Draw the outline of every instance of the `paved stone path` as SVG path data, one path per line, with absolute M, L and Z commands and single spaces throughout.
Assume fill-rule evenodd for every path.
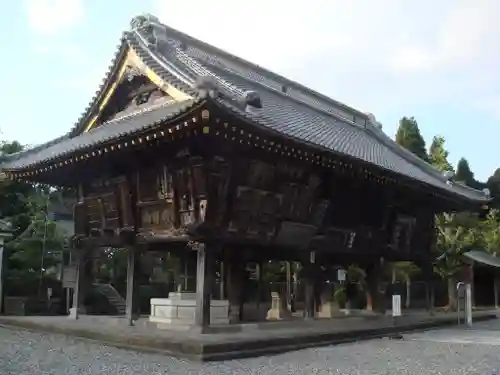
M 356 375 L 407 374 L 447 374 L 488 375 L 500 373 L 500 358 L 495 334 L 500 334 L 500 320 L 476 324 L 474 331 L 459 329 L 446 329 L 405 335 L 405 341 L 383 339 L 345 345 L 298 351 L 275 356 L 201 364 L 159 355 L 143 354 L 104 346 L 93 342 L 73 339 L 65 336 L 4 329 L 0 328 L 0 375 L 99 375 L 214 374 L 257 374 L 261 375 L 330 374 Z M 465 336 L 471 342 L 476 337 L 483 343 L 463 343 Z M 486 341 L 487 336 L 492 339 L 493 345 Z

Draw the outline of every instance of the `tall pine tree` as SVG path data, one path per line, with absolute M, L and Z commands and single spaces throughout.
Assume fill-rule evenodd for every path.
M 471 171 L 470 166 L 466 158 L 461 158 L 458 163 L 454 180 L 463 183 L 468 186 L 472 187 L 476 187 L 477 184 L 474 177 L 474 173 Z
M 428 157 L 426 152 L 426 148 L 425 141 L 421 134 L 419 129 L 418 124 L 414 117 L 403 117 L 399 122 L 399 127 L 396 134 L 396 143 L 405 148 L 423 160 L 428 162 Z
M 429 161 L 434 167 L 443 172 L 448 171 L 453 171 L 453 167 L 448 160 L 449 152 L 445 149 L 444 145 L 445 141 L 444 137 L 435 135 L 429 148 L 429 154 L 428 152 Z
M 500 168 L 499 168 L 494 171 L 493 175 L 489 177 L 486 184 L 488 189 L 489 189 L 493 200 L 492 205 L 492 206 L 496 208 L 500 208 Z

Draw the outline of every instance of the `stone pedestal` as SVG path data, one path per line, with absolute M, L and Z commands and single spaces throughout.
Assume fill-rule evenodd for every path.
M 317 315 L 320 318 L 332 318 L 340 314 L 340 310 L 336 302 L 334 301 L 332 288 L 326 288 L 325 292 L 321 296 L 321 304 Z
M 291 313 L 286 307 L 286 301 L 280 294 L 276 292 L 272 292 L 271 295 L 272 301 L 270 310 L 268 310 L 266 320 L 281 320 L 291 318 Z
M 152 298 L 150 302 L 151 306 L 151 314 L 149 318 L 150 322 L 156 323 L 159 328 L 179 330 L 189 330 L 195 326 L 196 298 L 196 293 L 174 293 L 170 292 L 168 298 Z M 214 325 L 229 324 L 229 302 L 226 300 L 211 300 L 210 305 L 210 324 Z

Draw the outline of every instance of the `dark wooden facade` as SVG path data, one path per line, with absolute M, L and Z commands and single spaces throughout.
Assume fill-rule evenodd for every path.
M 149 243 L 199 241 L 209 241 L 231 246 L 252 246 L 256 249 L 273 248 L 289 253 L 291 257 L 300 257 L 299 253 L 313 249 L 319 252 L 347 258 L 370 257 L 394 259 L 412 259 L 414 254 L 430 247 L 433 216 L 442 205 L 439 199 L 425 190 L 413 190 L 391 177 L 372 174 L 368 169 L 337 158 L 325 158 L 291 141 L 282 140 L 251 130 L 248 125 L 206 106 L 201 106 L 178 124 L 168 124 L 156 132 L 93 151 L 94 155 L 81 164 L 73 164 L 56 172 L 61 178 L 78 184 L 81 196 L 75 209 L 76 235 L 82 238 L 92 238 L 96 244 L 126 246 L 134 234 L 134 241 Z

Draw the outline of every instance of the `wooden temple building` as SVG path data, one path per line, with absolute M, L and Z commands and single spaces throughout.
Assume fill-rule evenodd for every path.
M 162 24 L 154 16 L 144 15 L 133 19 L 129 30 L 124 33 L 108 73 L 94 97 L 71 130 L 60 138 L 12 156 L 1 168 L 8 178 L 57 186 L 74 187 L 78 192 L 78 202 L 74 209 L 75 230 L 74 243 L 81 255 L 76 294 L 84 292 L 85 255 L 104 247 L 124 248 L 128 250 L 127 315 L 131 320 L 136 311 L 138 259 L 143 253 L 167 251 L 190 259 L 197 281 L 187 297 L 176 296 L 194 309 L 193 327 L 203 328 L 209 325 L 215 311 L 213 283 L 216 273 L 215 264 L 224 266 L 225 297 L 231 322 L 241 319 L 241 285 L 245 282 L 244 267 L 249 262 L 263 263 L 271 259 L 302 263 L 305 288 L 304 317 L 315 316 L 315 295 L 320 287 L 318 267 L 355 263 L 366 270 L 368 283 L 377 296 L 376 282 L 383 261 L 414 260 L 424 269 L 430 269 L 432 248 L 435 239 L 434 220 L 435 213 L 458 210 L 475 210 L 488 201 L 487 195 L 452 181 L 452 176 L 444 175 L 393 142 L 381 129 L 374 116 L 357 110 Z

